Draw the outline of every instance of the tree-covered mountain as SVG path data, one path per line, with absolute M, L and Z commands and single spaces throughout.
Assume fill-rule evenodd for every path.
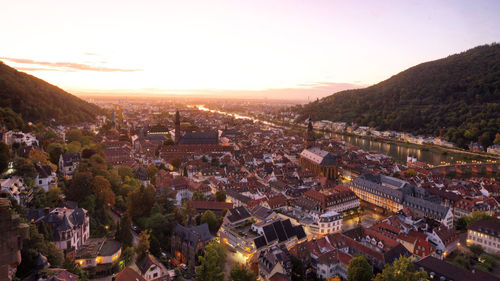
M 33 76 L 16 70 L 8 66 L 0 61 L 0 109 L 0 113 L 10 109 L 21 116 L 24 121 L 29 122 L 40 122 L 47 123 L 54 119 L 56 124 L 74 124 L 94 120 L 97 114 L 101 113 L 101 109 L 97 106 L 86 102 L 74 96 L 59 88 Z
M 442 136 L 462 147 L 473 141 L 479 141 L 484 145 L 490 145 L 500 130 L 500 44 L 479 46 L 464 52 L 441 59 L 419 64 L 375 85 L 361 89 L 342 91 L 303 106 L 297 106 L 292 108 L 301 114 L 300 122 L 310 115 L 314 120 L 327 120 L 353 122 L 359 125 L 365 125 L 382 130 L 395 130 L 427 135 Z

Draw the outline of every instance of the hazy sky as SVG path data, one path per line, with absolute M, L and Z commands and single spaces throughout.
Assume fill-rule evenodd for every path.
M 402 1 L 313 1 L 270 1 L 235 1 L 95 0 L 52 0 L 0 0 L 0 60 L 12 66 L 46 80 L 73 93 L 91 92 L 128 93 L 216 93 L 296 98 L 323 96 L 341 89 L 376 83 L 416 64 L 466 50 L 474 46 L 500 41 L 500 1 Z

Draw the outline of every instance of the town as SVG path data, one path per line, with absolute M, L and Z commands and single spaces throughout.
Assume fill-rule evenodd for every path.
M 166 98 L 160 100 L 92 98 L 91 102 L 106 110 L 96 121 L 74 126 L 31 124 L 22 130 L 11 130 L 6 123 L 0 129 L 2 170 L 0 208 L 0 228 L 9 243 L 8 251 L 0 253 L 0 276 L 9 276 L 8 280 L 113 280 L 117 281 L 224 280 L 251 280 L 274 281 L 289 280 L 382 280 L 394 272 L 407 271 L 430 280 L 479 281 L 500 280 L 500 165 L 496 160 L 436 166 L 422 161 L 415 154 L 407 154 L 404 164 L 381 152 L 364 150 L 324 130 L 392 137 L 400 133 L 375 131 L 367 127 L 350 128 L 346 124 L 307 119 L 303 124 L 292 126 L 292 115 L 280 118 L 281 122 L 271 122 L 272 115 L 290 105 L 285 103 L 235 102 L 238 111 L 212 107 L 201 100 Z M 439 138 L 428 139 L 406 135 L 413 142 L 453 147 L 453 144 Z M 487 148 L 493 160 L 498 151 L 498 144 Z

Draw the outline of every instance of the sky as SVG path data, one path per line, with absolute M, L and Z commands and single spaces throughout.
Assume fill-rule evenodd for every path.
M 104 0 L 0 0 L 0 60 L 17 69 L 36 76 L 77 95 L 104 94 L 127 95 L 154 95 L 179 94 L 277 98 L 306 100 L 325 96 L 344 89 L 363 87 L 380 82 L 405 69 L 423 62 L 437 59 L 481 45 L 500 41 L 500 1 L 448 1 L 444 0 L 418 1 L 367 1 L 263 0 L 240 1 L 204 0 L 200 1 Z

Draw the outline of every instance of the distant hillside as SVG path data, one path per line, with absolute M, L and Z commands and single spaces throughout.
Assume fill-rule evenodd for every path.
M 20 115 L 24 121 L 39 122 L 47 123 L 54 118 L 57 124 L 74 124 L 94 120 L 97 114 L 101 112 L 101 109 L 95 105 L 86 102 L 70 94 L 59 88 L 33 76 L 16 70 L 8 66 L 0 61 L 0 108 L 9 108 Z
M 293 107 L 301 116 L 302 121 L 310 115 L 315 120 L 326 120 L 354 122 L 360 125 L 367 125 L 382 130 L 394 130 L 445 137 L 463 147 L 472 141 L 479 141 L 485 145 L 492 144 L 496 134 L 500 132 L 500 43 L 476 47 L 465 52 L 434 61 L 423 63 L 408 69 L 378 84 L 362 89 L 342 91 L 307 105 Z

